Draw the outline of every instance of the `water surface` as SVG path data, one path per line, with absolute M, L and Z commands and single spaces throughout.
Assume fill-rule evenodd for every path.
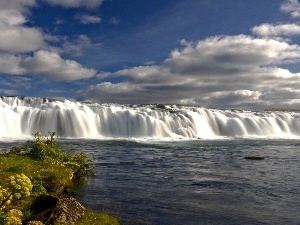
M 87 207 L 94 210 L 104 210 L 118 216 L 123 224 L 163 224 L 167 225 L 178 224 L 278 224 L 300 224 L 300 178 L 299 171 L 300 153 L 299 149 L 300 141 L 296 140 L 262 140 L 235 139 L 229 140 L 170 142 L 144 142 L 113 140 L 109 141 L 89 140 L 64 140 L 64 144 L 71 144 L 73 148 L 85 152 L 94 159 L 97 170 L 97 174 L 93 177 L 88 178 L 85 186 L 78 189 L 78 198 Z M 266 158 L 260 161 L 251 161 L 243 158 L 250 155 L 259 155 Z

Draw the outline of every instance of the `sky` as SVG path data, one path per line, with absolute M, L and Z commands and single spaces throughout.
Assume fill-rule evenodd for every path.
M 136 104 L 175 104 L 199 106 L 209 108 L 236 108 L 254 110 L 273 108 L 285 108 L 300 109 L 300 5 L 299 0 L 142 0 L 0 0 L 0 95 L 60 98 L 65 98 L 103 103 Z

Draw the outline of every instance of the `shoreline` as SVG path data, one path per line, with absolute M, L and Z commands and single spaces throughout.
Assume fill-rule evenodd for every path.
M 87 157 L 83 153 L 70 155 L 58 149 L 53 134 L 50 139 L 41 136 L 36 136 L 36 141 L 28 141 L 21 147 L 12 147 L 10 151 L 0 152 L 0 176 L 2 180 L 0 187 L 0 224 L 8 224 L 11 218 L 17 219 L 22 222 L 13 224 L 36 224 L 29 221 L 41 221 L 37 224 L 53 225 L 51 224 L 71 224 L 80 225 L 87 224 L 102 225 L 107 224 L 116 225 L 120 224 L 117 218 L 104 213 L 91 211 L 82 206 L 72 195 L 71 191 L 75 181 L 83 179 L 93 172 L 89 165 Z M 18 212 L 18 216 L 12 217 L 10 212 Z M 28 152 L 24 149 L 30 145 Z

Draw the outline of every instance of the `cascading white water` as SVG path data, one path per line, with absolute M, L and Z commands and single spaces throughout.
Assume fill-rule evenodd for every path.
M 153 105 L 133 106 L 109 104 L 98 105 L 100 104 L 83 103 L 66 100 L 54 100 L 42 98 L 16 97 L 0 97 L 0 138 L 16 138 L 25 136 L 29 136 L 38 131 L 46 134 L 50 131 L 54 131 L 61 137 L 101 138 L 105 137 L 122 138 L 198 138 L 209 139 L 225 137 L 262 137 L 287 138 L 300 136 L 300 114 L 295 112 L 257 112 L 245 111 L 208 109 L 195 107 Z

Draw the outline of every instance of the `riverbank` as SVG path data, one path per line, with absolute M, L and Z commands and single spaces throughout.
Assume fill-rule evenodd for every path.
M 39 138 L 31 142 L 27 150 L 23 147 L 12 148 L 9 152 L 0 153 L 0 175 L 1 179 L 0 186 L 0 225 L 5 224 L 9 224 L 11 218 L 21 221 L 12 224 L 26 224 L 43 214 L 44 223 L 47 220 L 46 224 L 70 224 L 69 220 L 73 220 L 75 225 L 87 224 L 102 225 L 118 225 L 119 223 L 115 217 L 102 213 L 87 211 L 81 204 L 76 202 L 79 208 L 68 207 L 67 201 L 75 202 L 76 200 L 70 195 L 72 186 L 75 179 L 83 179 L 87 172 L 87 158 L 81 154 L 70 155 L 59 151 L 54 140 L 47 139 L 43 140 Z M 50 221 L 45 215 L 50 215 L 54 218 L 59 217 L 54 214 L 63 211 L 65 220 Z M 67 208 L 60 211 L 57 205 L 53 206 L 49 203 L 49 199 L 55 199 L 55 203 L 60 202 Z M 40 151 L 45 153 L 42 160 L 33 157 L 34 147 L 36 152 Z M 16 211 L 18 216 L 10 217 L 11 213 Z M 77 210 L 80 216 L 74 219 Z M 48 199 L 38 203 L 37 199 Z M 49 158 L 49 152 L 55 156 Z

